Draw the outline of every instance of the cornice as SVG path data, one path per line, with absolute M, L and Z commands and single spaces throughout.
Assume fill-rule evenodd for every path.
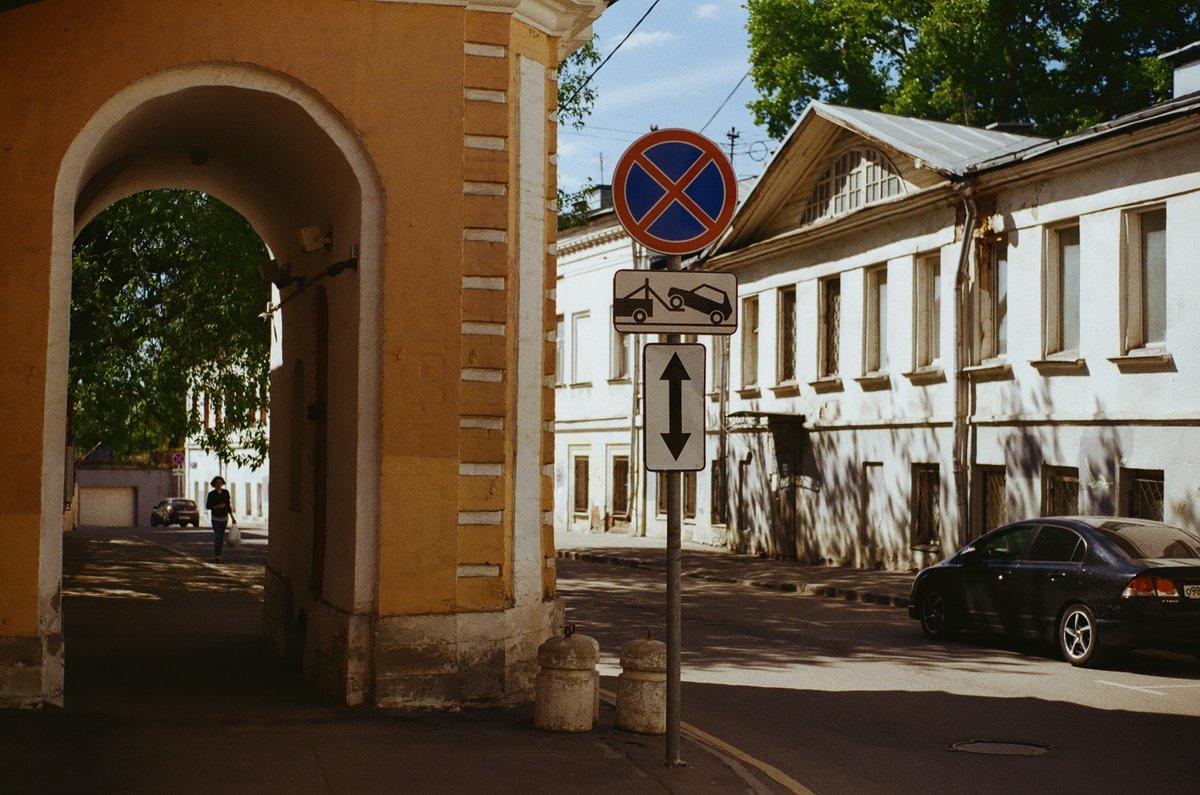
M 559 240 L 557 244 L 557 252 L 560 257 L 564 255 L 571 254 L 608 243 L 615 242 L 628 237 L 627 233 L 619 224 L 606 228 L 587 232 L 574 236 L 568 241 Z
M 580 47 L 591 37 L 591 26 L 609 4 L 609 0 L 379 0 L 383 2 L 415 3 L 458 6 L 468 10 L 505 13 L 559 40 L 558 57 L 562 59 Z

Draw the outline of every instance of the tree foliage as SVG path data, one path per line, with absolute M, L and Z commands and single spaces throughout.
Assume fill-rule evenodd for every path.
M 600 60 L 594 37 L 561 63 L 558 70 L 557 102 L 559 123 L 570 126 L 577 130 L 582 128 L 594 105 L 596 93 L 587 81 Z M 558 187 L 558 210 L 557 228 L 561 230 L 583 225 L 587 219 L 586 210 L 579 211 L 580 204 L 586 204 L 587 185 L 575 192 L 568 192 Z
M 267 256 L 264 245 L 244 218 L 223 203 L 206 194 L 178 189 L 137 193 L 110 206 L 84 228 L 74 245 L 69 381 L 72 426 L 78 450 L 86 450 L 102 441 L 121 457 L 133 458 L 155 449 L 179 449 L 187 438 L 198 435 L 204 448 L 224 459 L 258 466 L 266 458 L 266 430 L 256 419 L 267 404 L 270 328 L 260 316 L 269 299 L 269 288 L 257 276 L 257 264 Z M 204 428 L 204 394 L 218 422 L 215 428 Z M 239 445 L 250 452 L 234 453 Z
M 1166 0 L 1136 3 L 1129 0 L 747 0 L 753 80 L 761 96 L 748 106 L 773 137 L 781 138 L 811 100 L 979 126 L 995 122 L 1030 122 L 1041 135 L 1062 135 L 1141 108 L 1170 97 L 1172 69 L 1155 57 L 1195 40 L 1200 7 L 1196 0 Z

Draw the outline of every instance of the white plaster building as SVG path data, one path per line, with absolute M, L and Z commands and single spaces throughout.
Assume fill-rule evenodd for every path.
M 939 558 L 986 529 L 1021 516 L 1081 513 L 1143 515 L 1194 528 L 1200 523 L 1200 302 L 1188 286 L 1200 273 L 1194 254 L 1200 245 L 1200 93 L 1194 93 L 1056 141 L 814 104 L 806 110 L 702 267 L 738 273 L 742 325 L 733 341 L 726 441 L 730 476 L 730 540 L 740 547 L 817 562 L 907 568 Z M 1195 59 L 1195 46 L 1167 57 L 1185 65 Z
M 1175 99 L 1059 140 L 1042 140 L 1015 130 L 970 128 L 814 103 L 803 113 L 719 242 L 689 267 L 734 272 L 739 277 L 739 330 L 728 342 L 728 367 L 711 337 L 709 379 L 708 468 L 696 476 L 684 536 L 741 550 L 831 564 L 906 569 L 935 561 L 990 527 L 1024 516 L 1079 513 L 1141 515 L 1200 529 L 1200 300 L 1187 287 L 1200 271 L 1192 252 L 1200 249 L 1200 91 L 1188 81 L 1200 48 L 1193 46 L 1165 57 L 1177 66 Z M 640 477 L 640 420 L 636 398 L 638 341 L 624 341 L 611 327 L 612 273 L 619 268 L 649 266 L 608 211 L 596 209 L 586 227 L 559 236 L 555 527 L 662 535 L 654 475 Z
M 657 473 L 646 471 L 642 460 L 641 377 L 641 347 L 658 336 L 617 333 L 612 324 L 613 274 L 620 269 L 653 267 L 655 256 L 630 239 L 612 211 L 608 186 L 601 186 L 593 193 L 588 225 L 560 233 L 558 242 L 556 350 L 554 527 L 585 532 L 613 531 L 638 535 L 666 536 L 665 485 L 661 490 Z M 713 544 L 724 544 L 723 523 L 713 520 L 710 470 L 683 474 L 683 537 Z M 702 337 L 698 341 L 707 344 L 714 338 Z M 715 415 L 706 424 L 715 429 Z M 714 413 L 718 402 L 710 401 Z

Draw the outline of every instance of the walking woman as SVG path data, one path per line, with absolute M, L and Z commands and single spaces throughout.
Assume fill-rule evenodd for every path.
M 221 476 L 215 476 L 210 484 L 214 489 L 207 494 L 206 507 L 210 514 L 214 539 L 214 561 L 220 562 L 225 533 L 228 522 L 237 523 L 232 511 L 230 493 L 224 488 L 225 482 Z

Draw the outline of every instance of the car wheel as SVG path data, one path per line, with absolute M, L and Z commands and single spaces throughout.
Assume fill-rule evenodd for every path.
M 718 325 L 724 320 L 724 316 L 722 312 L 718 310 L 714 310 L 709 316 L 710 320 L 713 325 Z
M 647 316 L 647 312 L 643 309 L 637 309 L 633 312 L 632 317 L 635 323 L 641 324 L 646 320 Z
M 1064 659 L 1074 666 L 1087 667 L 1099 663 L 1103 656 L 1101 650 L 1096 621 L 1093 613 L 1086 605 L 1078 604 L 1068 607 L 1059 622 L 1057 635 L 1059 648 Z
M 951 638 L 958 630 L 953 614 L 943 593 L 936 589 L 929 589 L 922 595 L 921 602 L 920 620 L 923 633 L 929 638 L 941 640 Z
M 684 301 L 681 295 L 669 296 L 669 304 L 670 308 L 674 310 L 678 310 L 682 308 Z

